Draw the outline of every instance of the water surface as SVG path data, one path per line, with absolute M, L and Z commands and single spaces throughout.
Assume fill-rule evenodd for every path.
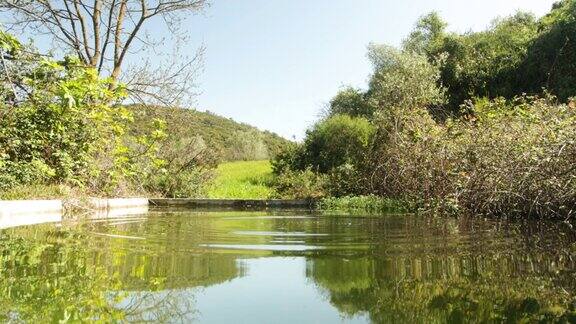
M 221 323 L 304 323 L 459 322 L 576 321 L 576 236 L 574 230 L 566 223 L 504 221 L 464 218 L 427 217 L 415 215 L 384 215 L 375 217 L 322 215 L 308 212 L 205 212 L 156 210 L 142 215 L 95 220 L 73 221 L 7 229 L 0 232 L 1 265 L 0 274 L 0 321 L 41 322 L 63 320 L 143 321 Z

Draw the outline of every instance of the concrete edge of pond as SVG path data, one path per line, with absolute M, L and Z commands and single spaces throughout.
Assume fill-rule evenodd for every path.
M 30 225 L 62 221 L 66 210 L 70 203 L 65 200 L 0 200 L 0 228 L 7 228 L 25 225 Z M 116 199 L 90 198 L 86 204 L 88 209 L 92 211 L 94 218 L 107 218 L 135 214 L 141 214 L 148 211 L 149 202 L 147 198 L 120 198 Z
M 313 209 L 317 202 L 313 200 L 290 200 L 270 199 L 266 200 L 252 199 L 175 199 L 163 198 L 159 199 L 137 198 L 117 198 L 113 199 L 99 198 L 91 198 L 85 202 L 92 218 L 111 218 L 129 215 L 136 215 L 146 213 L 150 207 L 194 208 L 201 209 L 236 209 L 240 210 L 255 209 Z M 0 200 L 0 229 L 26 225 L 30 225 L 62 221 L 66 210 L 70 207 L 70 202 L 65 200 Z
M 4 201 L 0 201 L 0 215 L 11 214 L 43 213 L 48 213 L 59 212 L 63 211 L 63 205 L 62 200 L 8 200 Z
M 124 208 L 141 207 L 148 206 L 149 202 L 148 198 L 116 198 L 112 199 L 100 198 L 93 198 L 89 200 L 89 206 L 94 209 L 111 209 Z
M 221 208 L 242 209 L 265 208 L 296 208 L 309 209 L 314 207 L 316 203 L 314 200 L 293 200 L 271 199 L 197 199 L 175 198 L 149 198 L 150 206 L 159 207 L 174 207 L 197 208 Z

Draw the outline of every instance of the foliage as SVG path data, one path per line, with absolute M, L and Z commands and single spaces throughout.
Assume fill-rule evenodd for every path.
M 441 82 L 448 89 L 449 105 L 446 114 L 457 113 L 459 106 L 463 101 L 475 96 L 492 98 L 503 96 L 510 98 L 524 91 L 519 85 L 520 77 L 518 70 L 520 65 L 526 57 L 530 45 L 537 34 L 537 28 L 536 21 L 533 15 L 520 12 L 508 18 L 495 20 L 490 28 L 481 32 L 460 35 L 456 34 L 445 34 L 441 41 L 434 42 L 427 50 L 429 59 L 434 60 L 441 56 L 444 58 L 441 67 Z
M 370 185 L 377 195 L 419 203 L 426 207 L 440 207 L 448 211 L 467 211 L 472 213 L 510 216 L 571 217 L 576 207 L 576 171 L 572 162 L 576 157 L 576 144 L 572 136 L 576 131 L 576 111 L 567 105 L 560 105 L 544 99 L 518 98 L 515 102 L 479 100 L 468 108 L 473 114 L 465 118 L 447 121 L 444 125 L 436 124 L 425 110 L 408 111 L 396 117 L 394 121 L 382 120 L 379 130 L 390 129 L 390 125 L 401 125 L 385 133 L 371 153 L 372 181 Z
M 0 37 L 3 59 L 0 96 L 0 191 L 19 185 L 61 183 L 84 186 L 97 190 L 108 190 L 132 172 L 127 165 L 129 152 L 123 141 L 124 129 L 131 119 L 130 113 L 123 108 L 114 106 L 113 102 L 125 95 L 122 87 L 111 87 L 110 80 L 101 80 L 94 69 L 84 67 L 76 60 L 71 58 L 58 62 L 39 55 L 29 48 L 25 48 L 11 36 L 4 34 Z M 98 163 L 104 155 L 108 161 L 107 165 Z
M 303 156 L 304 164 L 310 166 L 315 170 L 324 173 L 345 164 L 355 164 L 362 159 L 364 150 L 369 146 L 374 130 L 371 124 L 367 119 L 359 117 L 352 117 L 345 115 L 334 115 L 316 124 L 312 129 L 308 131 L 303 146 Z
M 330 102 L 328 115 L 346 115 L 354 117 L 360 117 L 371 118 L 375 109 L 370 103 L 365 93 L 358 89 L 347 87 L 338 92 L 338 93 Z
M 135 119 L 131 132 L 139 134 L 155 119 L 165 120 L 167 126 L 166 131 L 170 136 L 166 145 L 172 145 L 172 139 L 193 138 L 203 141 L 207 149 L 206 153 L 211 156 L 217 161 L 253 160 L 266 159 L 273 157 L 291 142 L 271 132 L 259 130 L 246 124 L 238 123 L 230 119 L 218 116 L 209 112 L 202 112 L 195 110 L 170 107 L 132 105 L 127 108 L 134 113 Z
M 288 145 L 275 156 L 275 158 L 271 160 L 271 164 L 274 175 L 278 175 L 283 173 L 292 169 L 297 169 L 302 163 L 303 149 L 303 145 L 292 143 Z
M 384 198 L 373 195 L 369 195 L 367 196 L 356 196 L 334 197 L 328 197 L 321 200 L 318 206 L 319 210 L 332 211 L 342 211 L 360 213 L 404 213 L 410 211 L 410 207 L 404 203 L 396 200 Z
M 437 66 L 429 62 L 425 56 L 416 53 L 404 52 L 389 46 L 371 44 L 368 49 L 368 56 L 374 67 L 374 72 L 370 80 L 368 95 L 370 99 L 379 111 L 394 108 L 409 108 L 439 105 L 444 103 L 444 89 L 438 86 L 440 79 L 440 73 Z
M 239 161 L 220 164 L 216 170 L 216 176 L 213 183 L 209 185 L 208 192 L 208 198 L 214 198 L 254 199 L 267 199 L 274 195 L 274 191 L 272 187 L 272 167 L 269 161 L 265 160 L 259 161 Z
M 4 191 L 0 191 L 0 200 L 19 200 L 42 199 L 56 199 L 77 197 L 86 194 L 75 188 L 64 185 L 53 185 L 34 184 L 30 185 L 22 185 L 16 186 Z
M 446 33 L 447 22 L 443 21 L 437 12 L 432 12 L 421 17 L 417 22 L 414 29 L 403 43 L 403 47 L 406 51 L 424 55 L 426 54 L 430 55 L 430 50 L 438 47 Z
M 205 195 L 207 185 L 212 178 L 212 170 L 216 163 L 216 158 L 210 151 L 201 137 L 180 137 L 178 133 L 170 132 L 157 141 L 145 137 L 146 141 L 140 143 L 140 147 L 156 149 L 151 160 L 144 151 L 141 156 L 145 157 L 139 162 L 143 187 L 147 192 L 165 197 L 184 198 L 200 197 Z M 165 125 L 164 120 L 157 120 L 160 124 Z
M 326 176 L 315 172 L 314 172 L 310 168 L 298 171 L 292 170 L 288 170 L 276 176 L 274 180 L 274 187 L 280 197 L 287 199 L 316 199 L 324 197 L 327 195 L 326 187 L 327 183 Z
M 303 144 L 289 147 L 272 161 L 274 173 L 280 178 L 277 185 L 281 194 L 285 194 L 291 197 L 298 196 L 297 188 L 301 188 L 306 191 L 301 196 L 306 198 L 323 196 L 325 194 L 340 196 L 361 193 L 361 181 L 359 169 L 363 164 L 365 158 L 364 154 L 370 145 L 375 131 L 371 123 L 366 118 L 335 114 L 318 123 L 307 132 L 307 136 Z M 305 177 L 301 182 L 297 180 L 298 175 Z M 315 171 L 318 175 L 312 176 Z M 312 182 L 319 181 L 317 185 Z
M 576 35 L 576 0 L 564 0 L 555 4 L 553 10 L 539 21 L 538 26 L 539 33 L 537 38 L 533 41 L 527 51 L 526 58 L 519 67 L 521 89 L 525 92 L 532 93 L 539 93 L 543 87 L 563 101 L 576 95 L 576 53 L 576 40 L 573 35 Z
M 369 56 L 375 68 L 366 92 L 349 89 L 336 95 L 330 112 L 348 114 L 350 121 L 368 105 L 374 109 L 365 121 L 374 132 L 367 145 L 353 145 L 356 149 L 353 159 L 346 159 L 346 146 L 337 141 L 335 145 L 324 145 L 326 137 L 339 139 L 344 132 L 338 128 L 324 130 L 327 120 L 321 120 L 307 135 L 304 144 L 280 156 L 279 169 L 302 170 L 309 168 L 327 175 L 326 193 L 336 197 L 371 194 L 428 210 L 433 209 L 451 213 L 462 212 L 490 215 L 570 218 L 576 211 L 576 170 L 573 166 L 576 156 L 576 145 L 572 137 L 576 132 L 575 103 L 561 104 L 553 94 L 559 92 L 561 101 L 574 94 L 572 44 L 568 37 L 573 34 L 575 1 L 567 0 L 557 3 L 551 13 L 538 21 L 533 15 L 522 13 L 496 21 L 486 31 L 458 34 L 445 32 L 446 24 L 434 13 L 421 18 L 401 51 L 388 46 L 370 45 Z M 551 74 L 535 66 L 544 63 L 551 69 L 557 61 L 562 74 Z M 541 92 L 541 87 L 550 85 L 552 93 L 545 91 L 539 96 L 526 96 L 523 92 Z M 336 113 L 327 118 L 343 118 Z
M 368 188 L 366 188 L 363 176 L 364 159 L 356 162 L 357 165 L 346 163 L 330 170 L 326 175 L 326 191 L 331 196 L 340 197 L 350 195 L 361 195 L 367 192 Z
M 460 113 L 459 108 L 464 101 L 476 97 L 487 97 L 493 99 L 501 96 L 510 99 L 523 93 L 534 94 L 541 94 L 543 88 L 564 101 L 576 94 L 574 71 L 575 70 L 576 44 L 572 38 L 576 31 L 576 0 L 564 0 L 555 4 L 550 13 L 538 20 L 531 14 L 519 12 L 511 16 L 495 20 L 489 28 L 483 31 L 460 34 L 446 32 L 446 23 L 435 13 L 424 16 L 417 22 L 414 30 L 404 42 L 404 51 L 426 55 L 431 63 L 440 62 L 441 77 L 440 84 L 446 87 L 449 103 L 442 113 L 443 117 Z

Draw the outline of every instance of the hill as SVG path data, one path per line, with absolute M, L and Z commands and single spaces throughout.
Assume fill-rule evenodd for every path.
M 203 112 L 191 109 L 162 107 L 156 106 L 131 105 L 127 107 L 133 112 L 135 121 L 133 132 L 137 133 L 148 128 L 152 121 L 156 118 L 166 121 L 167 133 L 175 139 L 193 138 L 195 143 L 199 142 L 214 154 L 219 161 L 257 160 L 263 160 L 272 158 L 284 147 L 290 144 L 290 141 L 270 131 L 263 131 L 251 125 L 237 122 L 230 118 L 223 117 L 210 112 Z

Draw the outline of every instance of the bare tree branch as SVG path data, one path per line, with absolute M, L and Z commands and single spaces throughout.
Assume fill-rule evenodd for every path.
M 33 30 L 44 35 L 49 35 L 62 49 L 74 52 L 84 64 L 97 68 L 102 77 L 110 77 L 116 82 L 125 72 L 126 58 L 144 47 L 149 47 L 163 42 L 164 36 L 156 40 L 146 35 L 146 28 L 153 19 L 167 27 L 174 39 L 183 39 L 187 35 L 178 27 L 181 20 L 206 8 L 209 0 L 0 0 L 0 11 L 9 14 L 11 21 L 5 22 L 6 27 L 24 32 Z M 166 65 L 166 70 L 161 72 L 158 64 L 142 69 L 132 69 L 126 72 L 138 71 L 138 76 L 121 78 L 131 80 L 142 80 L 145 75 L 146 82 L 130 85 L 129 89 L 140 89 L 139 97 L 156 98 L 171 97 L 160 93 L 160 89 L 165 92 L 168 86 L 179 89 L 175 93 L 186 90 L 176 86 L 175 78 L 182 81 L 183 77 L 174 77 L 175 72 L 181 76 L 190 77 L 198 71 L 190 62 L 198 63 L 198 56 L 184 63 L 173 62 Z M 153 78 L 151 72 L 143 73 L 146 69 L 159 73 L 163 77 Z

